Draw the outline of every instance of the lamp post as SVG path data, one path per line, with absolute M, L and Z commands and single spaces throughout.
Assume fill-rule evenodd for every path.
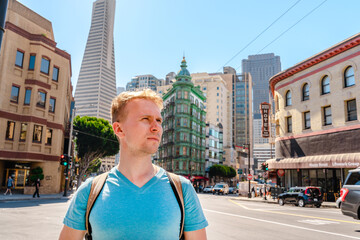
M 248 149 L 247 155 L 248 159 L 248 176 L 250 173 L 250 144 L 244 144 L 243 147 Z M 248 198 L 251 198 L 251 192 L 250 190 L 251 184 L 250 180 L 251 181 L 248 177 Z
M 70 124 L 69 142 L 68 147 L 68 158 L 71 158 L 71 153 L 73 133 L 73 124 L 75 117 L 76 112 L 76 108 L 74 105 L 74 108 L 72 110 Z M 68 171 L 69 163 L 66 168 L 65 183 L 64 193 L 63 196 L 67 196 L 67 192 L 68 178 Z M 88 106 L 94 106 L 94 104 L 87 104 L 77 109 L 81 109 Z

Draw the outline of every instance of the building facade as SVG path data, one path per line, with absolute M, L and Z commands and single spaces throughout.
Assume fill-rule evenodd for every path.
M 159 150 L 159 157 L 156 161 L 157 164 L 167 170 L 184 176 L 192 179 L 205 180 L 205 160 L 206 114 L 204 107 L 205 97 L 199 87 L 195 87 L 191 81 L 191 77 L 184 58 L 181 63 L 181 69 L 178 73 L 170 91 L 163 95 L 164 104 L 164 108 L 162 112 L 163 122 L 163 134 L 161 144 Z
M 115 0 L 98 0 L 93 3 L 92 18 L 91 25 L 83 58 L 76 87 L 75 96 L 75 106 L 77 109 L 76 113 L 80 116 L 91 116 L 105 119 L 111 122 L 111 116 L 110 111 L 112 99 L 116 96 L 115 56 L 114 55 L 114 39 L 113 39 L 115 8 Z
M 0 186 L 5 187 L 6 180 L 10 175 L 15 181 L 15 189 L 23 190 L 27 194 L 32 191 L 30 186 L 29 175 L 34 168 L 41 167 L 45 178 L 41 181 L 40 193 L 59 193 L 64 179 L 63 170 L 60 166 L 60 156 L 67 151 L 67 143 L 64 142 L 64 137 L 68 138 L 70 109 L 70 104 L 72 100 L 71 69 L 71 59 L 70 55 L 56 46 L 51 22 L 14 0 L 9 0 L 4 36 L 0 56 Z
M 218 164 L 223 164 L 223 129 L 219 123 L 217 126 L 210 123 L 206 123 L 206 142 L 205 161 L 205 175 L 208 179 L 209 177 L 209 171 L 211 166 Z
M 233 147 L 235 151 L 229 153 L 236 156 L 237 168 L 244 175 L 238 176 L 239 178 L 244 177 L 249 168 L 248 163 L 248 149 L 244 149 L 244 144 L 250 144 L 250 149 L 252 149 L 253 134 L 252 107 L 252 82 L 251 75 L 247 73 L 243 74 L 237 74 L 234 68 L 228 66 L 223 68 L 223 74 L 221 75 L 227 84 L 228 89 L 231 93 L 231 103 L 228 105 L 232 114 L 232 118 L 231 122 L 232 126 Z M 250 169 L 254 168 L 253 161 L 250 161 Z M 250 151 L 250 159 L 252 159 L 252 151 Z M 228 154 L 226 150 L 224 155 Z
M 149 75 L 141 75 L 133 77 L 129 83 L 127 83 L 126 87 L 126 91 L 137 91 L 146 89 L 150 89 L 156 92 L 158 86 L 162 86 L 163 85 L 163 81 L 162 79 L 158 79 L 152 75 L 148 74 Z
M 231 167 L 236 168 L 236 154 L 230 154 L 234 153 L 232 131 L 232 112 L 229 106 L 231 103 L 231 95 L 226 85 L 227 84 L 221 76 L 220 74 L 212 73 L 191 73 L 192 81 L 195 86 L 200 86 L 200 88 L 206 97 L 205 103 L 206 117 L 206 123 L 209 123 L 215 126 L 218 126 L 222 129 L 223 139 L 221 142 L 223 146 L 223 150 L 225 153 L 222 158 L 222 163 L 226 165 Z
M 335 200 L 348 170 L 360 166 L 360 117 L 357 109 L 360 103 L 360 33 L 313 56 L 274 76 L 270 80 L 271 90 L 275 99 L 276 140 L 275 146 L 276 150 L 276 158 L 268 161 L 269 167 L 276 173 L 275 177 L 279 185 L 287 187 L 292 186 L 299 186 L 314 185 L 322 187 L 327 201 Z

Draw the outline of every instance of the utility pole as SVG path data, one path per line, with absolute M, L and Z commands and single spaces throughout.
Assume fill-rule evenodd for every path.
M 70 119 L 70 130 L 69 137 L 68 152 L 67 160 L 68 162 L 71 155 L 72 142 L 73 128 L 73 123 L 75 112 L 75 106 L 72 110 L 72 113 Z M 64 194 L 63 196 L 67 196 L 67 192 L 68 178 L 69 178 L 68 174 L 69 166 L 69 162 L 66 167 L 65 183 Z
M 250 144 L 244 144 L 243 146 L 246 150 L 246 148 L 248 149 L 247 153 L 248 161 L 248 176 L 250 175 Z M 251 198 L 251 190 L 250 192 L 251 188 L 250 190 L 251 186 L 251 180 L 248 178 L 248 198 Z

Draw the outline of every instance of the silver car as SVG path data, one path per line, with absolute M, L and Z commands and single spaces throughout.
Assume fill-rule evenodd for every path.
M 358 169 L 350 170 L 347 177 L 341 190 L 341 210 L 344 215 L 350 216 L 354 218 L 359 220 L 360 218 L 360 168 L 356 168 Z

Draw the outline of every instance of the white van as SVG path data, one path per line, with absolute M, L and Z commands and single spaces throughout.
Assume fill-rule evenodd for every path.
M 216 193 L 220 195 L 220 194 L 224 195 L 225 194 L 227 195 L 229 192 L 229 185 L 226 183 L 218 183 L 213 187 L 212 192 L 213 194 L 217 194 Z

